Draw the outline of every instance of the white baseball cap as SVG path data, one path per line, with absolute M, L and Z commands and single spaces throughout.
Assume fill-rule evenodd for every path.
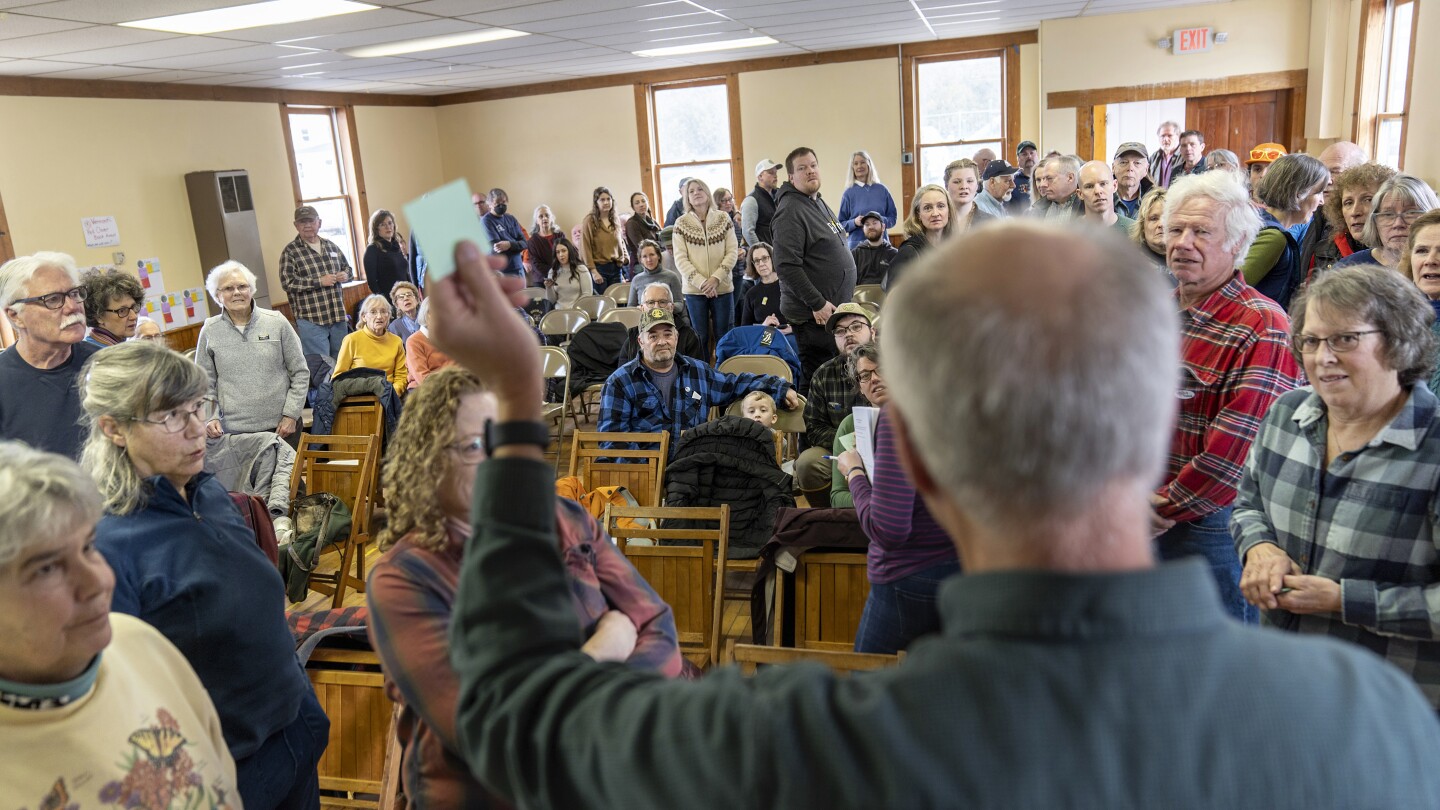
M 767 159 L 766 160 L 762 160 L 756 164 L 754 174 L 757 176 L 762 173 L 774 169 L 782 168 L 783 164 Z

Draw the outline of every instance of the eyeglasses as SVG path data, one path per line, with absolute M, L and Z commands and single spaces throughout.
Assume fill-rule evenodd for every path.
M 673 301 L 665 300 L 660 301 L 646 301 L 642 302 L 643 306 L 646 308 L 660 307 L 668 310 L 673 308 L 674 305 Z
M 868 370 L 858 372 L 856 376 L 859 383 L 864 385 L 876 380 L 882 380 L 883 378 L 878 370 Z
M 846 326 L 840 326 L 835 329 L 833 333 L 835 337 L 843 337 L 848 334 L 853 335 L 857 335 L 862 331 L 870 328 L 870 324 L 863 320 L 858 320 Z
M 1307 335 L 1298 335 L 1293 338 L 1293 343 L 1299 352 L 1306 354 L 1316 352 L 1322 342 L 1326 343 L 1333 353 L 1343 353 L 1351 351 L 1357 348 L 1363 335 L 1381 333 L 1381 329 L 1352 332 L 1340 332 L 1324 338 Z
M 474 435 L 448 445 L 447 449 L 457 454 L 462 462 L 468 465 L 478 464 L 485 459 L 484 438 L 479 435 Z
M 219 292 L 225 295 L 248 292 L 251 290 L 251 286 L 247 283 L 237 284 L 219 288 Z
M 19 304 L 39 303 L 49 310 L 58 310 L 63 307 L 66 299 L 78 303 L 87 299 L 88 291 L 83 287 L 76 287 L 67 291 L 50 293 L 45 295 L 21 299 L 17 299 L 14 303 Z
M 1394 222 L 1398 219 L 1403 220 L 1404 224 L 1411 225 L 1423 215 L 1426 211 L 1415 209 L 1411 209 L 1400 213 L 1392 212 L 1373 212 L 1372 216 L 1378 224 L 1388 225 Z
M 140 305 L 132 305 L 113 309 L 103 309 L 101 311 L 113 314 L 121 318 L 128 318 L 131 313 L 138 314 L 141 310 Z
M 192 417 L 197 418 L 202 426 L 216 418 L 217 412 L 215 401 L 207 398 L 198 401 L 188 407 L 181 407 L 168 411 L 160 419 L 146 418 L 133 418 L 128 421 L 145 423 L 159 426 L 167 433 L 173 434 L 182 431 L 188 424 Z

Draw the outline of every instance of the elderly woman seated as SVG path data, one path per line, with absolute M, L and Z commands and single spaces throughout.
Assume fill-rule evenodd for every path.
M 405 794 L 414 810 L 493 806 L 460 757 L 455 722 L 459 681 L 449 659 L 449 630 L 462 554 L 471 537 L 470 502 L 477 467 L 487 460 L 486 427 L 497 415 L 496 400 L 471 372 L 454 365 L 430 374 L 404 409 L 395 439 L 408 452 L 389 456 L 382 474 L 390 508 L 387 526 L 378 534 L 381 546 L 389 549 L 374 567 L 366 597 L 371 611 L 370 635 L 382 660 L 388 694 L 403 706 L 398 728 L 404 750 L 401 771 Z M 620 554 L 595 520 L 574 501 L 557 502 L 555 547 L 570 574 L 577 632 L 589 638 L 582 649 L 592 657 L 675 676 L 685 671 L 671 611 Z
M 85 273 L 82 280 L 87 292 L 84 303 L 86 321 L 90 329 L 85 341 L 101 347 L 111 346 L 132 338 L 143 306 L 144 291 L 138 279 L 121 271 L 112 270 L 92 270 Z
M 0 442 L 0 490 L 6 494 L 7 507 L 0 511 L 0 735 L 6 751 L 0 759 L 0 784 L 7 805 L 43 808 L 102 807 L 233 807 L 236 797 L 236 772 L 216 711 L 200 680 L 174 645 L 148 624 L 128 616 L 110 613 L 115 576 L 95 546 L 92 532 L 103 507 L 94 483 L 73 461 L 14 442 Z
M 1431 307 L 1408 279 L 1374 264 L 1331 270 L 1297 296 L 1291 311 L 1294 349 L 1312 385 L 1282 394 L 1264 417 L 1242 475 L 1230 528 L 1244 564 L 1240 587 L 1245 599 L 1263 610 L 1265 622 L 1289 631 L 1329 635 L 1357 644 L 1386 658 L 1413 677 L 1434 706 L 1440 708 L 1440 609 L 1434 597 L 1440 569 L 1440 536 L 1436 523 L 1440 508 L 1440 402 L 1425 384 L 1434 352 Z
M 273 432 L 285 438 L 297 430 L 305 403 L 308 381 L 308 371 L 301 342 L 292 324 L 279 312 L 254 305 L 255 275 L 240 262 L 228 261 L 212 269 L 206 279 L 207 292 L 223 311 L 206 319 L 198 335 L 195 358 L 210 378 L 209 396 L 216 402 L 217 414 L 206 426 L 208 435 Z
M 373 294 L 365 299 L 360 309 L 361 327 L 346 336 L 342 344 L 334 370 L 336 377 L 355 368 L 370 368 L 382 371 L 397 393 L 401 394 L 406 390 L 408 381 L 405 347 L 401 338 L 387 330 L 392 316 L 390 304 L 381 295 Z
M 95 527 L 95 544 L 115 572 L 114 610 L 141 618 L 173 642 L 195 670 L 212 699 L 237 770 L 239 793 L 246 808 L 311 808 L 319 806 L 316 764 L 328 741 L 328 721 L 298 663 L 284 612 L 284 584 L 224 488 L 204 468 L 206 457 L 205 424 L 214 412 L 205 371 L 182 355 L 155 344 L 136 341 L 98 352 L 87 365 L 79 388 L 90 431 L 81 461 L 98 483 L 106 514 Z

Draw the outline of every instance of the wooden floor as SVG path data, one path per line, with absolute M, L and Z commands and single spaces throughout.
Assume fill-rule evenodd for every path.
M 748 602 L 726 600 L 722 616 L 722 628 L 721 649 L 725 650 L 731 640 L 743 643 L 750 643 L 750 607 Z M 311 612 L 329 609 L 331 597 L 311 590 L 306 601 L 291 604 L 287 609 L 291 612 Z M 570 437 L 573 433 L 572 424 L 567 422 L 565 439 L 561 448 L 561 476 L 567 471 L 570 447 Z M 339 554 L 329 554 L 322 557 L 317 569 L 318 573 L 333 573 L 338 565 Z M 347 607 L 365 605 L 365 594 L 351 591 L 346 594 L 343 605 Z M 381 554 L 372 542 L 366 552 L 367 574 L 373 563 Z M 594 430 L 593 421 L 581 420 L 580 430 Z M 553 463 L 555 459 L 555 452 L 547 452 L 547 460 Z

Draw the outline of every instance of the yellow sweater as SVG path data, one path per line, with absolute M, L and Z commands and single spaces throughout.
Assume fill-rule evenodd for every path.
M 398 393 L 405 392 L 408 381 L 405 348 L 399 337 L 388 332 L 377 338 L 368 329 L 362 328 L 344 337 L 332 377 L 357 368 L 370 368 L 383 371 Z
M 131 616 L 111 613 L 112 641 L 103 653 L 92 691 L 63 707 L 33 710 L 0 705 L 0 733 L 5 753 L 0 758 L 0 797 L 6 807 L 57 808 L 125 807 L 132 796 L 144 807 L 242 807 L 237 791 L 235 765 L 223 738 L 220 720 L 206 691 L 182 654 L 156 630 Z

